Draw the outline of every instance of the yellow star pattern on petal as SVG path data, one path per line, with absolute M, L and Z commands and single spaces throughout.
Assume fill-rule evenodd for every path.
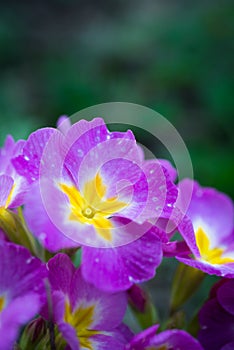
M 207 235 L 200 226 L 195 234 L 196 238 L 196 242 L 200 253 L 201 255 L 201 259 L 206 261 L 212 264 L 219 264 L 234 263 L 234 259 L 228 257 L 222 256 L 224 252 L 224 249 L 218 247 L 210 248 L 210 241 Z
M 83 307 L 85 306 L 80 306 L 76 309 L 73 312 L 69 301 L 66 301 L 65 306 L 64 322 L 68 323 L 74 327 L 76 331 L 80 344 L 81 347 L 86 349 L 93 350 L 92 342 L 90 339 L 90 337 L 96 334 L 99 334 L 100 332 L 95 330 L 91 330 L 90 328 L 93 322 L 94 313 L 95 307 L 95 305 L 89 306 Z
M 107 189 L 99 173 L 91 180 L 86 182 L 83 189 L 82 194 L 74 185 L 70 186 L 66 184 L 62 183 L 59 184 L 60 189 L 66 194 L 68 198 L 70 203 L 71 211 L 69 219 L 78 221 L 83 224 L 88 224 L 94 226 L 98 234 L 107 241 L 111 241 L 112 237 L 111 230 L 113 226 L 111 222 L 108 218 L 115 213 L 119 212 L 122 209 L 127 206 L 127 203 L 118 200 L 117 197 L 114 197 L 106 199 L 105 197 Z

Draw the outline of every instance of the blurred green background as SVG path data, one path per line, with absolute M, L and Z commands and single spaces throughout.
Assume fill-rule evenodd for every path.
M 171 0 L 146 0 L 86 1 L 64 0 L 44 1 L 31 2 L 27 1 L 2 1 L 0 7 L 0 141 L 1 145 L 7 133 L 13 134 L 16 138 L 27 137 L 30 132 L 41 126 L 54 126 L 58 117 L 63 114 L 70 115 L 86 107 L 100 103 L 114 101 L 123 101 L 141 104 L 156 110 L 168 119 L 177 129 L 186 143 L 192 159 L 195 176 L 203 185 L 216 187 L 234 197 L 233 176 L 233 129 L 234 107 L 233 102 L 234 80 L 234 4 L 232 0 L 199 0 L 195 2 L 183 0 L 175 1 Z M 156 286 L 161 289 L 161 297 L 171 278 L 170 268 L 163 279 L 156 279 Z
M 115 101 L 124 101 L 138 103 L 152 108 L 165 116 L 178 130 L 188 146 L 194 166 L 195 176 L 204 185 L 214 186 L 234 196 L 232 181 L 234 168 L 232 159 L 233 147 L 234 106 L 233 102 L 234 80 L 234 6 L 232 0 L 188 1 L 121 0 L 107 1 L 46 0 L 37 2 L 21 1 L 2 1 L 0 7 L 0 140 L 2 144 L 6 134 L 11 132 L 16 138 L 25 137 L 35 128 L 48 125 L 53 126 L 60 114 L 70 115 L 85 107 L 104 102 Z
M 0 139 L 2 145 L 6 133 L 12 133 L 16 138 L 25 137 L 36 128 L 48 125 L 53 126 L 60 114 L 70 115 L 85 107 L 104 102 L 123 101 L 138 103 L 152 108 L 165 116 L 178 130 L 188 146 L 194 166 L 195 177 L 204 185 L 214 186 L 234 196 L 233 175 L 233 129 L 234 107 L 233 100 L 234 82 L 233 78 L 234 68 L 233 64 L 234 6 L 232 1 L 166 1 L 141 0 L 93 1 L 58 0 L 44 1 L 39 2 L 17 1 L 2 1 L 0 7 L 0 116 L 1 120 Z

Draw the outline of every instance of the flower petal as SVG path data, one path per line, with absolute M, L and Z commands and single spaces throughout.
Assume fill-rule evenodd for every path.
M 156 267 L 160 264 L 162 257 L 162 249 L 161 242 L 157 235 L 157 228 L 152 228 L 141 237 L 133 242 L 116 248 L 99 248 L 83 247 L 82 262 L 82 272 L 85 278 L 86 279 L 100 289 L 113 292 L 116 291 L 128 289 L 133 283 L 139 283 L 148 280 L 154 276 Z

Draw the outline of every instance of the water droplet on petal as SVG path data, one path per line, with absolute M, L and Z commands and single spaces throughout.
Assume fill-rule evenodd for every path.
M 83 150 L 82 149 L 78 149 L 77 152 L 78 157 L 82 157 L 84 154 Z
M 31 257 L 26 260 L 26 264 L 30 264 L 33 259 L 33 257 Z
M 168 202 L 167 207 L 174 207 L 174 205 L 170 203 L 169 204 Z
M 45 233 L 41 233 L 38 238 L 40 239 L 38 240 L 44 241 L 46 237 L 46 234 Z

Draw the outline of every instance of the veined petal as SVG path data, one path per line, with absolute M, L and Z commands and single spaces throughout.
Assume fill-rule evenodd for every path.
M 129 153 L 131 153 L 131 149 L 136 144 L 132 132 L 128 131 L 124 133 L 116 132 L 109 132 L 104 122 L 101 118 L 96 118 L 89 122 L 82 120 L 72 125 L 67 134 L 65 144 L 68 151 L 65 160 L 66 165 L 73 177 L 79 184 L 80 188 L 83 188 L 84 183 L 89 180 L 88 175 L 89 174 L 91 180 L 98 172 L 98 169 L 110 159 L 123 158 Z M 80 174 L 84 172 L 81 169 L 81 164 L 84 169 L 85 175 L 84 182 Z M 139 155 L 138 150 L 135 159 L 137 159 Z
M 83 247 L 82 264 L 82 272 L 86 280 L 94 284 L 97 288 L 111 292 L 114 292 L 128 289 L 134 283 L 140 283 L 150 279 L 154 276 L 156 267 L 160 264 L 162 257 L 162 246 L 160 240 L 157 235 L 157 229 L 146 225 L 145 228 L 145 234 L 133 242 L 116 248 L 101 248 Z M 128 229 L 134 232 L 138 230 L 137 224 L 128 226 L 126 221 L 126 225 L 122 225 L 119 230 L 121 230 L 123 235 L 128 234 Z M 119 218 L 120 222 L 125 223 L 124 219 Z M 143 230 L 144 226 L 140 228 Z
M 19 174 L 27 179 L 29 183 L 31 183 L 38 180 L 40 167 L 40 163 L 44 149 L 48 141 L 56 129 L 50 128 L 44 128 L 36 131 L 31 134 L 25 144 L 21 152 L 21 154 L 12 159 L 12 163 Z

